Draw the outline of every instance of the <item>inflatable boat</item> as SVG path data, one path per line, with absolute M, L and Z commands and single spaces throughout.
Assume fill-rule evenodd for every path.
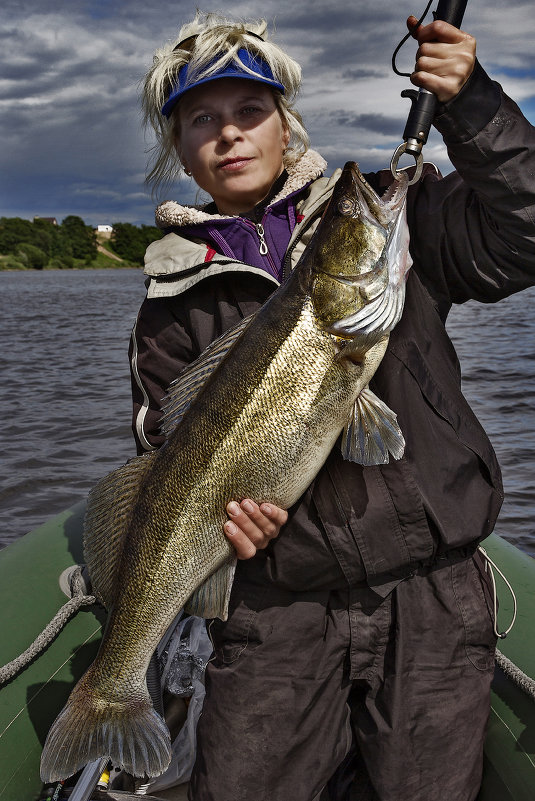
M 535 642 L 533 637 L 535 616 L 535 560 L 495 534 L 484 542 L 484 549 L 512 584 L 518 603 L 518 613 L 515 625 L 508 637 L 500 642 L 492 695 L 492 708 L 485 748 L 484 778 L 478 801 L 534 801 L 535 793 Z M 73 686 L 97 653 L 103 620 L 102 610 L 95 604 L 80 608 L 39 656 L 0 689 L 0 801 L 36 801 L 47 797 L 39 776 L 41 750 L 50 725 L 64 704 Z M 64 605 L 67 600 L 59 584 L 58 578 L 66 569 L 83 561 L 81 542 L 85 504 L 81 502 L 0 551 L 0 606 L 2 617 L 0 648 L 0 665 L 5 665 L 23 653 Z M 513 600 L 497 575 L 500 631 L 510 619 L 513 612 Z M 134 798 L 128 793 L 108 794 L 96 792 L 90 798 Z M 183 788 L 174 795 L 169 790 L 162 794 L 166 799 L 185 798 Z

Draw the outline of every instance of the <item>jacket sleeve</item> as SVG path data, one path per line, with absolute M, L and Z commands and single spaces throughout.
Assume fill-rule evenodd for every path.
M 170 383 L 215 339 L 228 329 L 259 308 L 272 290 L 272 284 L 254 275 L 230 272 L 204 279 L 184 293 L 174 296 L 158 298 L 146 298 L 141 307 L 132 332 L 129 351 L 133 405 L 132 426 L 138 454 L 159 447 L 165 439 L 160 433 L 161 409 Z
M 176 299 L 155 300 L 145 299 L 141 307 L 131 335 L 129 353 L 133 406 L 132 426 L 138 454 L 159 447 L 163 442 L 163 437 L 159 432 L 162 405 L 168 386 L 187 364 L 191 363 L 197 355 L 195 345 L 185 324 L 176 313 Z
M 476 62 L 474 73 L 455 99 L 441 108 L 434 124 L 444 137 L 450 159 L 456 170 L 442 179 L 436 171 L 429 171 L 410 193 L 407 207 L 414 267 L 437 303 L 444 319 L 452 304 L 474 299 L 485 302 L 493 302 L 535 283 L 535 129 L 525 118 L 518 107 Z

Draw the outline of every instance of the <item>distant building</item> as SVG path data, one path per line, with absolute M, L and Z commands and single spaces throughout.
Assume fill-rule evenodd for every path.
M 98 225 L 96 229 L 97 233 L 106 233 L 111 234 L 113 231 L 113 227 L 110 225 L 104 224 L 102 225 Z
M 57 226 L 58 225 L 57 220 L 55 217 L 41 217 L 36 215 L 33 219 L 34 223 L 37 220 L 43 220 Z

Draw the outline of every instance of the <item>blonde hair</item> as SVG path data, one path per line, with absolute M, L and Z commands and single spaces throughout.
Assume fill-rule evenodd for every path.
M 264 38 L 267 28 L 265 21 L 247 23 L 231 21 L 215 14 L 198 12 L 193 21 L 181 27 L 177 39 L 156 51 L 151 68 L 145 76 L 142 93 L 143 123 L 154 130 L 157 142 L 150 150 L 151 155 L 146 183 L 152 186 L 154 194 L 180 176 L 183 170 L 176 147 L 180 134 L 177 104 L 168 119 L 162 115 L 161 109 L 176 84 L 180 68 L 188 64 L 188 81 L 194 82 L 217 71 L 230 62 L 235 62 L 243 69 L 250 71 L 239 59 L 238 50 L 244 47 L 252 56 L 260 56 L 271 68 L 274 79 L 285 86 L 285 95 L 273 89 L 274 100 L 284 125 L 291 136 L 283 158 L 286 169 L 292 167 L 309 147 L 309 139 L 300 115 L 293 107 L 301 82 L 301 67 L 279 47 Z M 185 46 L 176 50 L 178 43 Z M 214 62 L 214 54 L 219 55 Z

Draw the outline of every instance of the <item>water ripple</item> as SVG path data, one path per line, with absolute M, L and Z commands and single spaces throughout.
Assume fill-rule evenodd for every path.
M 447 326 L 462 364 L 463 390 L 492 441 L 502 468 L 505 492 L 505 500 L 497 525 L 498 532 L 517 545 L 535 556 L 535 374 L 533 344 L 535 340 L 535 321 L 533 315 L 535 292 L 533 288 L 494 304 L 487 305 L 471 302 L 453 309 Z
M 0 398 L 4 412 L 1 443 L 3 468 L 0 483 L 0 544 L 7 544 L 84 497 L 98 479 L 133 455 L 134 447 L 130 427 L 131 404 L 127 350 L 129 335 L 145 290 L 141 270 L 91 270 L 81 271 L 0 273 L 0 313 L 2 317 L 0 368 L 3 378 Z
M 145 291 L 141 271 L 132 270 L 0 273 L 0 311 L 2 322 L 0 361 L 2 383 L 0 400 L 4 412 L 1 438 L 2 472 L 0 479 L 0 544 L 6 544 L 87 495 L 97 480 L 133 455 L 134 449 L 130 426 L 130 393 L 127 347 L 129 334 Z M 463 389 L 494 444 L 503 470 L 506 498 L 498 525 L 499 533 L 535 556 L 535 398 L 534 363 L 535 320 L 532 314 L 535 290 L 529 290 L 495 305 L 469 303 L 453 310 L 447 325 L 462 363 Z

